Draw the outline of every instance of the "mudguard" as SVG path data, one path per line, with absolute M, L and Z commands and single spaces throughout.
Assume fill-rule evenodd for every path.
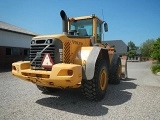
M 82 67 L 82 78 L 86 80 L 91 80 L 94 76 L 96 62 L 100 52 L 102 53 L 103 59 L 105 59 L 107 63 L 108 68 L 109 66 L 109 57 L 107 49 L 104 49 L 100 47 L 96 46 L 94 46 L 90 53 L 86 62 L 86 65 Z

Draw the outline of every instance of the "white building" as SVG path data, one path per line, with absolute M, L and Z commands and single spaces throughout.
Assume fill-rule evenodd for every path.
M 29 52 L 30 44 L 32 37 L 36 36 L 36 33 L 31 32 L 21 28 L 15 26 L 4 22 L 0 21 L 0 68 L 6 67 L 11 68 L 11 64 L 16 61 L 23 60 L 27 57 Z

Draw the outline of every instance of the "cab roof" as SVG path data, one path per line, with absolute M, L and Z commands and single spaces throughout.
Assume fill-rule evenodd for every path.
M 85 16 L 75 17 L 72 19 L 79 20 L 88 19 L 92 18 L 96 18 L 102 22 L 104 22 L 94 14 L 93 14 L 89 16 Z M 72 18 L 72 17 L 71 16 L 71 18 Z M 70 19 L 70 18 L 69 17 L 69 19 Z

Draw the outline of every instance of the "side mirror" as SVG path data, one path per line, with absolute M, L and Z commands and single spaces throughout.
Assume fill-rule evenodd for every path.
M 108 32 L 108 25 L 105 21 L 104 26 L 104 31 L 107 32 Z

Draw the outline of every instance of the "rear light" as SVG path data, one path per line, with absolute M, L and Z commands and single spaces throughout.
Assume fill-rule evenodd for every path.
M 71 76 L 73 75 L 73 70 L 68 70 L 67 73 L 70 77 Z
M 12 66 L 12 70 L 16 70 L 16 67 L 14 66 Z

